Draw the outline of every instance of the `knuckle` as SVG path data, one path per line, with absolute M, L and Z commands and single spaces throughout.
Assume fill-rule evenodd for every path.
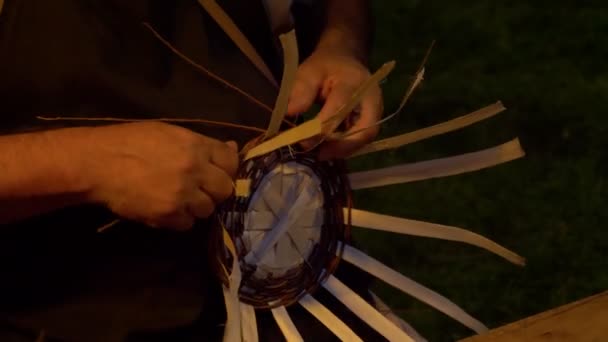
M 219 203 L 225 200 L 231 196 L 233 192 L 233 182 L 231 177 L 227 174 L 223 172 L 214 172 L 213 175 L 209 175 L 208 177 L 204 178 L 201 190 L 205 193 L 210 197 L 210 201 L 215 204 Z
M 236 174 L 237 171 L 239 166 L 239 159 L 237 154 L 235 153 L 233 153 L 230 157 L 229 164 L 228 169 L 229 167 L 229 173 L 231 176 Z
M 206 218 L 210 216 L 214 212 L 215 208 L 215 205 L 212 199 L 204 195 L 195 203 L 191 203 L 190 212 L 199 218 Z
M 204 205 L 200 210 L 200 211 L 202 218 L 207 218 L 212 215 L 215 210 L 215 205 L 211 203 Z
M 233 191 L 233 185 L 231 180 L 224 180 L 220 185 L 218 188 L 217 200 L 222 201 L 227 199 L 232 195 Z
M 167 200 L 157 206 L 155 212 L 155 216 L 158 218 L 162 218 L 174 215 L 178 212 L 181 206 L 178 200 L 176 198 L 174 199 Z
M 380 129 L 379 125 L 374 125 L 369 127 L 364 131 L 363 132 L 367 134 L 363 135 L 369 138 L 373 138 L 379 133 Z
M 223 187 L 223 193 L 221 194 L 222 198 L 222 200 L 225 200 L 231 197 L 233 193 L 233 188 L 232 183 L 229 183 L 227 186 Z
M 175 165 L 179 173 L 189 173 L 195 171 L 196 171 L 198 165 L 198 161 L 194 154 L 188 153 L 184 153 L 179 157 L 175 159 Z
M 233 175 L 236 171 L 238 167 L 239 162 L 238 153 L 227 146 L 218 147 L 213 151 L 214 158 L 214 162 L 229 175 Z
M 194 218 L 190 216 L 185 215 L 175 220 L 175 222 L 172 228 L 179 230 L 187 230 L 191 228 L 194 224 Z

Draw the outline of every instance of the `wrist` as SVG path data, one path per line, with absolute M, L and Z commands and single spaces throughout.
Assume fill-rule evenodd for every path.
M 95 144 L 92 137 L 92 131 L 95 128 L 79 127 L 77 128 L 67 128 L 42 132 L 42 139 L 47 146 L 46 150 L 48 151 L 51 162 L 49 169 L 57 185 L 55 189 L 49 189 L 49 192 L 56 192 L 60 194 L 69 196 L 75 203 L 81 203 L 92 202 L 91 195 L 94 187 L 96 170 L 91 160 L 96 158 L 94 152 Z
M 334 26 L 332 27 L 327 27 L 322 34 L 316 47 L 315 51 L 326 52 L 330 52 L 348 56 L 354 58 L 366 66 L 369 60 L 368 51 L 365 43 L 353 32 L 346 27 Z

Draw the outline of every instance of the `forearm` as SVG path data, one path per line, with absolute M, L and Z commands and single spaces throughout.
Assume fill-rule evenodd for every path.
M 324 8 L 324 25 L 316 48 L 322 48 L 339 49 L 346 53 L 351 54 L 364 63 L 368 62 L 371 45 L 372 27 L 371 7 L 369 0 L 326 0 Z
M 89 186 L 85 176 L 86 168 L 83 163 L 86 159 L 86 149 L 88 138 L 88 128 L 72 128 L 32 133 L 0 136 L 0 223 L 5 223 L 85 201 Z

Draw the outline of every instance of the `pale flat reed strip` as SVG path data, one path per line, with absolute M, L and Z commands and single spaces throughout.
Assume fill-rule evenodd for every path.
M 289 129 L 266 141 L 265 141 L 251 149 L 247 152 L 244 158 L 245 161 L 268 153 L 278 149 L 282 147 L 290 145 L 321 134 L 322 130 L 322 126 L 321 122 L 317 117 L 297 126 Z
M 241 280 L 241 273 L 235 246 L 227 231 L 223 228 L 223 236 L 224 244 L 232 256 L 232 269 L 230 274 L 224 267 L 229 283 L 228 287 L 222 284 L 222 288 L 226 309 L 227 317 L 224 332 L 223 342 L 241 342 L 241 311 L 238 293 Z
M 274 227 L 264 235 L 263 239 L 250 248 L 252 249 L 244 256 L 243 260 L 250 265 L 255 265 L 261 261 L 264 257 L 289 229 L 293 227 L 294 223 L 306 212 L 300 209 L 313 199 L 312 186 L 309 186 L 312 182 L 311 178 L 304 178 L 299 187 L 291 187 L 285 195 L 285 203 L 289 204 L 284 206 L 278 214 L 278 221 Z
M 357 342 L 362 341 L 353 331 L 328 309 L 310 295 L 306 294 L 299 302 L 306 310 L 314 316 L 330 330 L 337 337 L 342 341 L 351 342 Z
M 419 342 L 429 342 L 419 334 L 411 325 L 395 314 L 387 304 L 372 291 L 369 291 L 375 306 L 380 313 L 384 315 L 388 319 L 395 324 L 401 329 L 405 331 L 414 341 Z
M 251 179 L 237 179 L 234 186 L 235 192 L 235 196 L 240 197 L 249 197 L 250 193 L 251 183 Z
M 291 30 L 290 32 L 280 35 L 280 41 L 282 46 L 284 63 L 281 83 L 279 92 L 266 134 L 266 137 L 272 137 L 279 131 L 281 123 L 286 113 L 290 96 L 295 82 L 297 69 L 299 64 L 299 54 L 295 31 Z
M 395 325 L 357 294 L 332 275 L 331 274 L 323 284 L 323 287 L 327 290 L 347 307 L 362 320 L 391 342 L 413 342 L 413 339 Z
M 328 135 L 335 130 L 346 117 L 357 105 L 364 94 L 372 85 L 376 84 L 386 77 L 394 68 L 396 62 L 392 61 L 385 64 L 380 68 L 358 88 L 348 101 L 340 108 L 336 114 L 322 122 L 317 118 L 312 119 L 296 127 L 289 129 L 249 150 L 245 156 L 244 160 L 248 160 L 255 157 L 260 156 L 285 146 L 291 145 L 309 138 L 323 134 Z
M 364 82 L 357 89 L 350 98 L 334 115 L 323 122 L 325 128 L 323 132 L 327 135 L 331 134 L 340 124 L 355 108 L 360 102 L 362 97 L 372 86 L 377 84 L 388 76 L 395 66 L 395 61 L 391 61 L 386 63 L 382 66 Z
M 233 21 L 215 0 L 198 0 L 199 3 L 225 32 L 237 46 L 241 51 L 264 76 L 266 78 L 276 87 L 278 87 L 277 82 L 269 68 L 250 42 Z
M 436 136 L 457 130 L 487 119 L 505 110 L 506 109 L 500 101 L 463 116 L 435 125 L 411 132 L 370 143 L 351 155 L 351 158 L 357 156 L 389 149 L 393 149 Z
M 380 262 L 353 247 L 348 245 L 344 245 L 342 259 L 356 266 L 388 284 L 417 299 L 433 307 L 478 333 L 484 332 L 488 330 L 486 326 L 476 319 L 471 316 L 462 309 L 448 299 L 388 267 Z
M 353 190 L 405 183 L 460 174 L 475 171 L 511 161 L 523 157 L 525 154 L 520 144 L 518 138 L 504 144 L 491 148 L 479 151 L 456 156 L 414 163 L 405 164 L 374 170 L 352 173 L 348 175 Z
M 252 306 L 241 302 L 240 304 L 241 320 L 241 331 L 243 342 L 258 342 L 259 338 L 258 336 L 257 323 L 256 315 L 255 310 Z
M 511 262 L 521 266 L 525 265 L 525 259 L 513 252 L 480 235 L 464 229 L 460 228 L 407 219 L 374 213 L 361 210 L 344 208 L 345 214 L 350 211 L 352 225 L 358 227 L 390 232 L 409 235 L 432 238 L 461 242 L 476 246 L 487 250 L 498 255 Z
M 390 120 L 399 114 L 403 109 L 411 96 L 420 84 L 424 78 L 425 70 L 425 65 L 427 60 L 434 45 L 434 40 L 430 47 L 427 51 L 419 69 L 407 89 L 401 101 L 399 107 L 395 111 L 384 118 L 367 127 L 357 130 L 351 132 L 343 133 L 335 133 L 331 135 L 331 139 L 342 139 L 359 133 L 369 129 L 373 127 L 378 126 Z
M 404 96 L 400 105 L 397 110 L 392 113 L 391 114 L 369 126 L 351 132 L 339 133 L 333 133 L 331 136 L 332 139 L 343 139 L 350 136 L 354 135 L 369 129 L 373 127 L 378 126 L 390 120 L 400 113 L 409 98 L 415 89 L 420 83 L 422 81 L 425 69 L 423 67 L 416 75 L 412 83 Z
M 276 322 L 284 336 L 287 342 L 302 342 L 304 341 L 290 317 L 287 311 L 284 306 L 281 306 L 276 308 L 271 309 L 272 314 Z

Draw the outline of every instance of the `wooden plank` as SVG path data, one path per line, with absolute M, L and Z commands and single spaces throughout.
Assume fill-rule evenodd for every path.
M 608 340 L 608 291 L 539 314 L 492 330 L 488 333 L 464 339 L 460 342 L 502 342 L 511 341 L 534 342 L 548 342 L 575 341 L 598 342 Z

